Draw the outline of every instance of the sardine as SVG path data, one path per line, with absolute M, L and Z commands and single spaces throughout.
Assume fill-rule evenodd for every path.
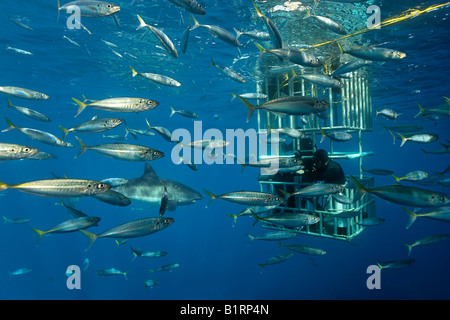
M 107 184 L 91 180 L 75 179 L 48 179 L 46 180 L 40 180 L 22 183 L 20 184 L 10 185 L 0 182 L 0 191 L 7 189 L 16 189 L 20 191 L 42 196 L 55 197 L 73 197 L 90 196 L 96 194 L 105 192 L 111 188 L 111 186 Z
M 36 100 L 45 100 L 49 98 L 49 96 L 43 93 L 42 93 L 29 89 L 11 86 L 0 86 L 0 92 L 16 97 L 25 99 Z
M 155 149 L 150 148 L 138 145 L 119 143 L 104 144 L 93 146 L 88 146 L 83 143 L 77 136 L 76 138 L 80 145 L 80 151 L 75 158 L 77 158 L 83 154 L 87 150 L 92 150 L 96 152 L 115 159 L 130 161 L 147 161 L 156 160 L 164 157 L 164 153 Z
M 173 43 L 167 35 L 162 31 L 156 28 L 145 23 L 145 22 L 138 14 L 137 17 L 140 23 L 137 29 L 135 30 L 138 30 L 144 27 L 146 27 L 156 36 L 163 46 L 167 52 L 173 56 L 174 58 L 178 58 L 178 54 L 176 49 Z
M 79 115 L 86 107 L 91 107 L 103 110 L 117 112 L 139 112 L 153 109 L 159 105 L 159 102 L 152 100 L 140 98 L 112 98 L 108 99 L 100 100 L 86 104 L 74 98 L 71 99 L 79 106 L 79 108 L 75 116 L 75 117 Z

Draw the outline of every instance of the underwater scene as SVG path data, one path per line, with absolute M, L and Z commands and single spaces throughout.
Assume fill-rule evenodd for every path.
M 0 240 L 0 300 L 249 300 L 353 300 L 441 300 L 450 298 L 450 205 L 449 62 L 450 1 L 332 0 L 235 0 L 231 1 L 199 0 L 24 1 L 0 0 L 3 18 L 0 22 L 0 104 L 0 201 L 1 205 Z M 207 309 L 180 310 L 180 314 L 207 314 Z M 254 305 L 257 314 L 271 313 L 263 306 Z M 230 313 L 247 314 L 251 309 L 232 309 Z

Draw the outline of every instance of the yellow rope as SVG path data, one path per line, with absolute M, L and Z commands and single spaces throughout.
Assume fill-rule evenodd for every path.
M 361 34 L 365 33 L 400 22 L 406 20 L 413 18 L 430 11 L 435 10 L 439 8 L 450 4 L 449 2 L 442 4 L 436 4 L 422 10 L 418 9 L 409 9 L 404 12 L 398 16 L 388 19 L 382 22 L 378 25 L 373 26 L 373 28 L 365 28 L 348 35 L 343 36 L 337 39 L 318 44 L 313 45 L 312 48 L 314 48 L 330 44 L 351 37 Z M 310 49 L 301 49 L 305 51 Z

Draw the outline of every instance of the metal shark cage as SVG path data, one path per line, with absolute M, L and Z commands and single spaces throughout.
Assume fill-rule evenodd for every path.
M 268 100 L 295 95 L 312 96 L 324 99 L 330 103 L 330 107 L 325 114 L 304 116 L 279 116 L 263 110 L 258 110 L 257 117 L 257 124 L 258 132 L 269 129 L 286 128 L 297 128 L 312 139 L 312 150 L 301 150 L 300 139 L 293 139 L 292 145 L 286 145 L 278 150 L 280 156 L 291 157 L 296 150 L 311 156 L 317 147 L 316 134 L 322 136 L 322 131 L 344 131 L 352 134 L 351 142 L 334 142 L 330 139 L 324 138 L 330 142 L 328 152 L 330 159 L 348 160 L 355 163 L 355 169 L 352 173 L 358 172 L 361 183 L 367 187 L 373 187 L 373 177 L 364 177 L 362 169 L 362 159 L 373 152 L 363 150 L 362 133 L 372 131 L 373 121 L 369 79 L 354 71 L 351 78 L 341 80 L 345 87 L 338 89 L 323 89 L 299 77 L 304 72 L 304 68 L 297 66 L 271 68 L 263 78 L 257 81 L 257 91 L 266 94 Z M 298 233 L 343 240 L 350 240 L 363 231 L 364 227 L 358 224 L 362 219 L 375 216 L 375 202 L 373 197 L 367 194 L 362 199 L 350 204 L 343 204 L 338 202 L 331 197 L 318 197 L 306 201 L 295 195 L 295 206 L 286 204 L 282 207 L 272 210 L 271 214 L 281 214 L 285 212 L 293 212 L 313 214 L 321 218 L 318 223 L 300 228 L 290 228 L 272 224 L 262 220 L 262 227 L 278 230 L 285 230 L 294 231 Z M 282 182 L 275 179 L 259 179 L 261 191 L 275 193 L 281 188 L 296 191 L 307 185 L 301 182 L 301 176 L 296 176 L 293 182 Z M 343 190 L 344 195 L 353 199 L 357 190 L 349 183 Z

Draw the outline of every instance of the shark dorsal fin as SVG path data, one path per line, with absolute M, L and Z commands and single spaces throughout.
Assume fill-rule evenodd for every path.
M 149 178 L 156 178 L 158 177 L 156 173 L 150 164 L 146 163 L 144 173 L 142 177 Z

